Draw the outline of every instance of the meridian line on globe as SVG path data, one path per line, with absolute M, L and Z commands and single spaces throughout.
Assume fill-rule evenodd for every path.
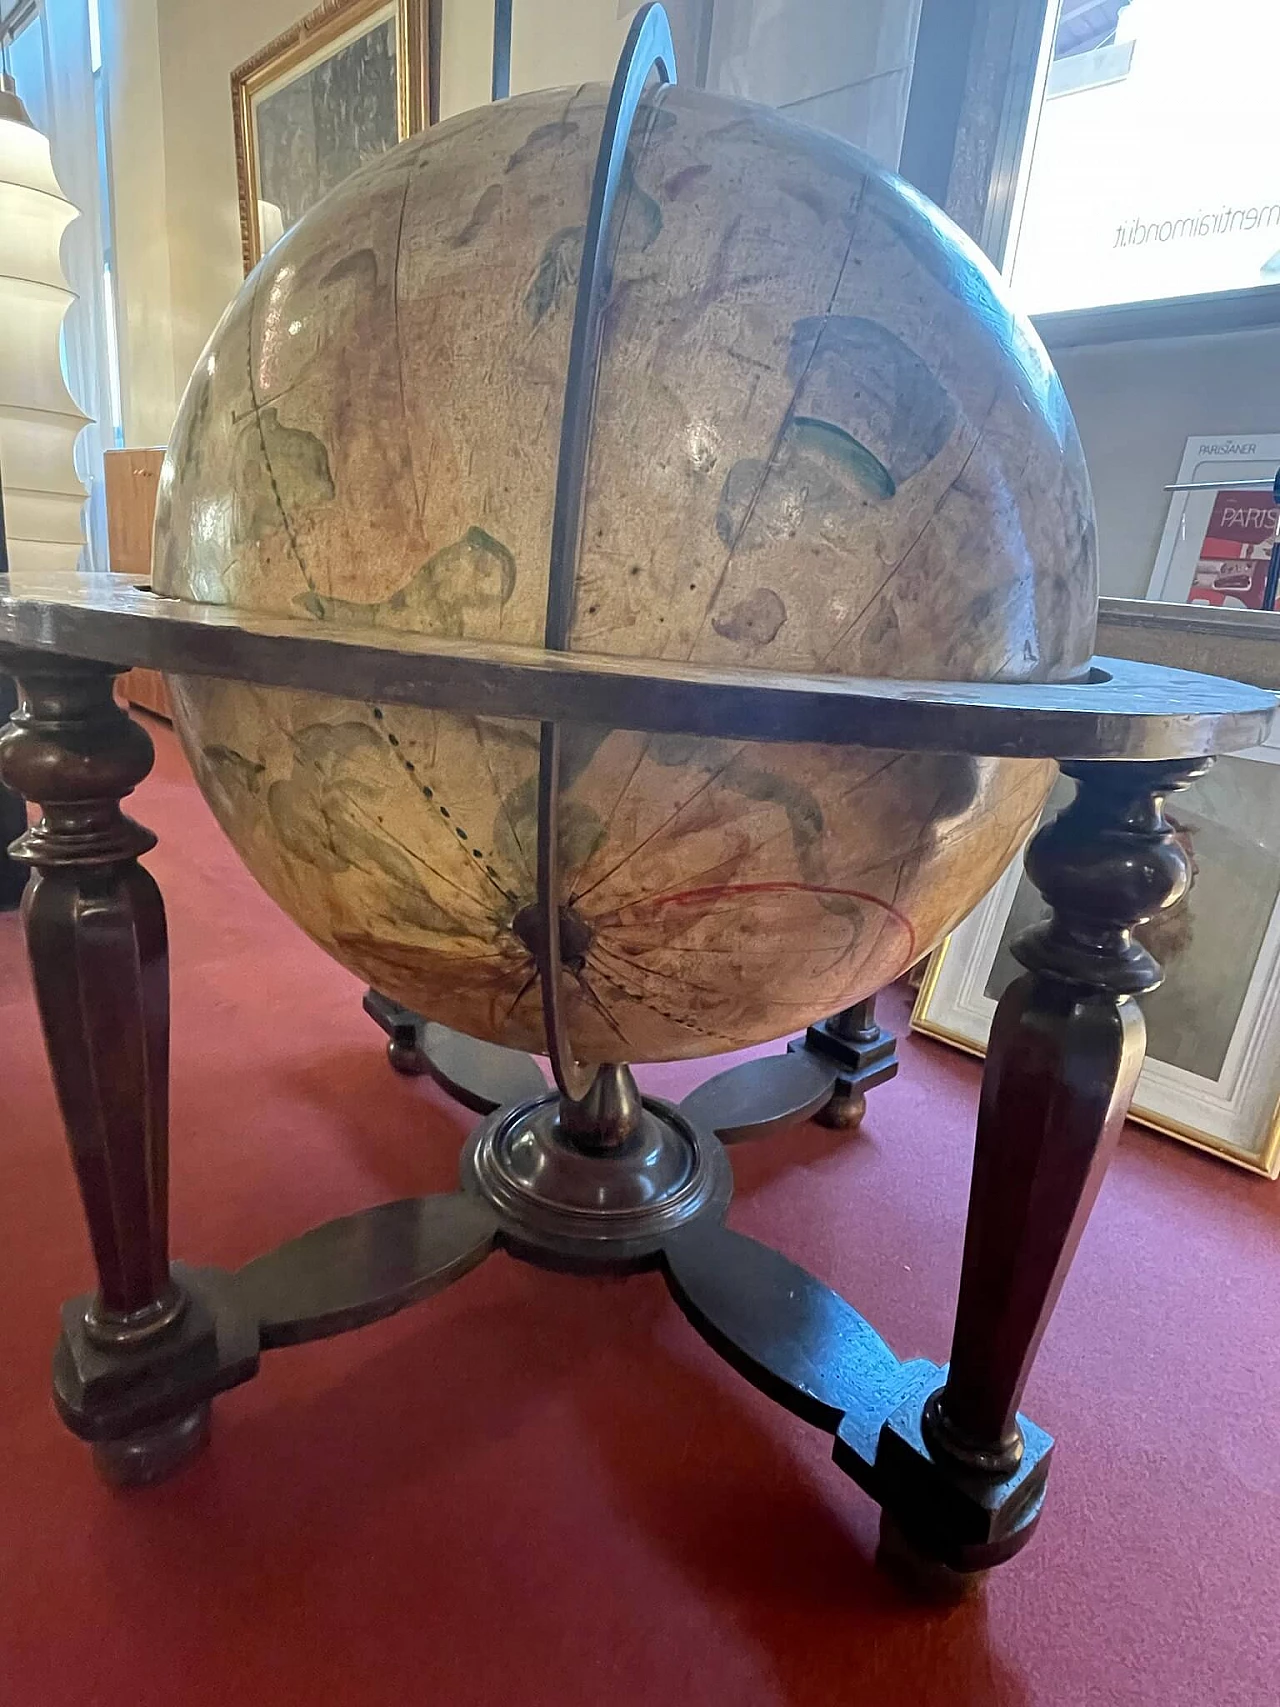
M 253 418 L 265 466 L 280 517 L 294 557 L 308 590 L 319 599 L 319 591 L 302 557 L 297 541 L 295 529 L 286 510 L 268 448 L 263 420 L 263 409 L 270 406 L 259 402 L 254 373 L 254 312 L 257 306 L 258 293 L 265 273 L 259 273 L 251 295 L 247 347 L 247 371 Z M 323 616 L 322 610 L 316 614 Z
M 833 896 L 854 899 L 873 906 L 898 925 L 907 934 L 912 954 L 915 950 L 916 934 L 910 919 L 891 903 L 872 893 L 852 888 L 808 884 L 792 881 L 773 880 L 739 884 L 709 885 L 642 899 L 614 909 L 617 914 L 672 905 L 695 905 L 732 896 L 779 893 L 798 893 Z
M 831 319 L 842 281 L 849 265 L 857 232 L 857 222 L 865 196 L 868 179 L 863 176 L 851 200 L 849 239 L 835 277 L 822 326 L 816 333 L 800 374 L 796 380 L 757 484 L 727 547 L 724 562 L 713 586 L 686 656 L 686 662 L 691 661 L 733 564 L 738 547 L 754 514 L 762 494 L 774 469 L 788 430 L 794 418 L 797 401 L 812 369 L 820 344 Z
M 712 772 L 694 792 L 678 806 L 673 813 L 626 852 L 613 867 L 582 890 L 571 893 L 568 904 L 574 905 L 606 883 L 646 846 L 672 826 L 686 810 L 710 788 L 717 783 L 741 755 L 747 744 L 740 742 L 718 770 Z M 646 736 L 640 757 L 628 781 L 614 803 L 613 809 L 602 833 L 602 841 L 607 834 L 617 810 L 630 784 L 649 755 L 652 736 Z
M 397 228 L 395 251 L 392 272 L 392 322 L 396 353 L 396 367 L 402 415 L 405 429 L 405 444 L 415 508 L 424 549 L 430 550 L 425 517 L 425 502 L 418 478 L 404 376 L 404 365 L 400 331 L 400 263 L 404 229 L 413 174 L 413 164 L 406 167 L 404 188 Z
M 891 582 L 904 568 L 934 523 L 967 470 L 983 439 L 989 420 L 1001 398 L 998 391 L 991 401 L 969 449 L 956 473 L 938 498 L 929 516 L 914 538 L 854 617 L 850 619 L 818 661 L 819 666 L 826 665 L 831 656 L 839 649 L 878 602 Z
M 692 659 L 732 568 L 739 545 L 754 515 L 795 416 L 796 405 L 813 366 L 820 344 L 831 319 L 844 277 L 849 266 L 868 180 L 864 175 L 850 200 L 849 239 L 835 276 L 822 326 L 817 331 L 794 386 L 759 479 L 726 551 L 724 561 L 707 599 L 705 607 L 686 654 L 686 662 Z M 613 805 L 615 813 L 648 755 L 652 737 L 646 735 L 640 757 L 628 783 Z M 618 870 L 643 846 L 643 842 L 627 853 L 614 869 Z M 614 874 L 609 873 L 590 887 L 594 888 Z

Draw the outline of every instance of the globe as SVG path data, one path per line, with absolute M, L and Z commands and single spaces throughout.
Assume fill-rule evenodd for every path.
M 937 210 L 854 148 L 755 106 L 677 87 L 645 97 L 633 131 L 619 198 L 569 640 L 573 651 L 784 672 L 1001 682 L 1066 680 L 1085 670 L 1093 648 L 1097 588 L 1091 501 L 1076 430 L 1048 358 L 982 258 Z M 530 94 L 451 119 L 371 162 L 315 207 L 267 254 L 225 312 L 186 390 L 160 482 L 154 583 L 158 593 L 317 625 L 539 647 L 543 639 L 557 451 L 584 224 L 607 90 L 593 86 Z M 653 1061 L 722 1052 L 786 1034 L 877 990 L 925 954 L 994 883 L 1041 810 L 1053 769 L 1038 762 L 666 735 L 578 725 L 565 728 L 559 840 L 568 1032 L 583 1061 Z M 335 660 L 332 693 L 296 692 L 191 676 L 172 681 L 176 723 L 207 801 L 259 883 L 328 954 L 388 996 L 478 1038 L 534 1050 L 544 1045 L 536 968 L 521 919 L 535 899 L 537 724 L 355 701 Z

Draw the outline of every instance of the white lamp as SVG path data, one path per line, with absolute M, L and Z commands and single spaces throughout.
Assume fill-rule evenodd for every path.
M 60 238 L 79 211 L 63 196 L 52 166 L 48 140 L 35 129 L 9 75 L 0 73 L 0 485 L 3 493 L 2 532 L 11 573 L 74 568 L 83 541 L 81 515 L 86 493 L 75 469 L 73 451 L 76 438 L 87 420 L 65 388 L 60 357 L 60 334 L 64 312 L 75 298 L 61 270 Z

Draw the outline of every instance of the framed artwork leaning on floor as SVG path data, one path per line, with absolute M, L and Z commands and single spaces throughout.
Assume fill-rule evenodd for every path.
M 1132 1119 L 1270 1177 L 1280 1175 L 1280 735 L 1264 746 L 1220 760 L 1206 775 L 1168 803 L 1166 814 L 1190 855 L 1195 879 L 1185 900 L 1137 933 L 1165 970 L 1164 986 L 1141 1000 L 1147 1024 L 1147 1055 L 1131 1110 Z M 1020 854 L 988 896 L 934 954 L 914 1007 L 912 1028 L 978 1054 L 984 1053 L 996 1002 L 1021 969 L 1009 950 L 1015 936 L 1047 915 L 1047 908 L 1023 872 Z M 1075 784 L 1060 777 L 1043 816 L 1055 816 L 1071 797 Z
M 1261 609 L 1276 522 L 1276 507 L 1270 491 L 1238 484 L 1242 481 L 1272 481 L 1280 461 L 1280 433 L 1244 435 L 1200 435 L 1189 438 L 1176 478 L 1179 483 L 1202 482 L 1207 489 L 1174 491 L 1146 598 L 1154 600 L 1240 609 Z
M 435 21 L 439 0 L 327 0 L 233 71 L 231 81 L 243 254 L 246 273 L 298 218 L 359 166 L 425 127 L 435 117 Z

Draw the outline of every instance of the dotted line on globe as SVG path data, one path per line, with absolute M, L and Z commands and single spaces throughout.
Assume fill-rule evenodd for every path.
M 475 846 L 467 832 L 457 824 L 450 810 L 438 801 L 433 787 L 418 780 L 415 763 L 404 754 L 399 737 L 386 726 L 384 708 L 373 704 L 370 708 L 373 717 L 396 758 L 425 800 L 433 805 L 461 843 L 465 844 L 472 857 L 503 896 L 514 905 L 518 899 L 502 882 L 492 865 L 486 862 L 482 850 Z

